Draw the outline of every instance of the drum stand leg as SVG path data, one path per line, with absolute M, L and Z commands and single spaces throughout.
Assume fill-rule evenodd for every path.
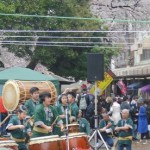
M 95 122 L 95 131 L 94 132 L 89 139 L 89 143 L 93 138 L 94 136 L 94 140 L 95 142 L 94 144 L 95 146 L 94 145 L 95 149 L 96 150 L 99 148 L 96 146 L 98 138 L 97 137 L 97 133 L 99 135 L 101 139 L 104 144 L 106 149 L 109 150 L 109 149 L 101 134 L 98 128 L 98 122 L 97 107 L 97 81 L 95 81 L 95 118 L 94 116 Z
M 66 150 L 69 150 L 69 143 L 68 130 L 68 101 L 67 104 L 65 111 L 66 119 Z

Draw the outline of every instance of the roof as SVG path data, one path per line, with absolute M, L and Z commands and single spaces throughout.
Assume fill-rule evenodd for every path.
M 51 76 L 46 75 L 39 73 L 41 72 L 34 71 L 28 68 L 16 67 L 12 67 L 14 68 L 5 69 L 5 70 L 0 72 L 0 81 L 1 83 L 6 81 L 9 80 L 17 80 L 32 81 L 46 81 L 44 80 L 49 81 L 58 81 L 57 79 Z
M 66 78 L 59 76 L 55 74 L 50 74 L 51 76 L 59 80 L 61 82 L 59 83 L 66 84 L 75 83 L 75 81 L 66 79 Z

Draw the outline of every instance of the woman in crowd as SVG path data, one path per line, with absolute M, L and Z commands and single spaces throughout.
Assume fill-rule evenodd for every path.
M 147 144 L 148 134 L 148 125 L 147 116 L 146 109 L 144 105 L 144 100 L 141 98 L 139 98 L 138 101 L 139 107 L 140 105 L 138 116 L 138 131 L 141 135 L 140 143 L 141 141 L 143 144 Z M 143 139 L 146 135 L 146 139 L 144 143 L 143 140 Z
M 118 103 L 116 98 L 113 98 L 113 103 L 110 109 L 109 115 L 111 112 L 112 114 L 112 118 L 114 122 L 114 125 L 117 125 L 118 122 L 121 118 L 120 112 L 121 114 L 120 104 Z

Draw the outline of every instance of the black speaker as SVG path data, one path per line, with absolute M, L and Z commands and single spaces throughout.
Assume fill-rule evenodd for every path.
M 104 80 L 104 56 L 103 54 L 95 53 L 90 53 L 88 54 L 87 55 L 87 80 L 89 81 L 93 81 Z

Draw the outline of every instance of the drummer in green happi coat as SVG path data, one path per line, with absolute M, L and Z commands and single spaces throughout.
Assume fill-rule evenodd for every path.
M 69 109 L 70 119 L 69 117 L 70 123 L 76 122 L 77 120 L 78 115 L 79 111 L 79 107 L 77 105 L 75 101 L 76 95 L 74 92 L 69 92 L 68 95 Z
M 60 128 L 62 131 L 64 127 L 63 126 L 63 122 L 59 117 L 58 113 L 54 107 L 50 105 L 51 103 L 51 94 L 48 92 L 44 92 L 40 94 L 40 103 L 35 109 L 34 115 L 34 119 L 33 136 L 31 137 L 40 137 L 45 136 L 54 135 L 53 132 L 53 128 L 54 124 L 57 124 Z
M 62 94 L 59 100 L 59 104 L 56 106 L 58 114 L 59 114 L 59 116 L 62 120 L 64 125 L 66 125 L 66 118 L 68 122 L 67 121 L 68 125 L 70 123 L 69 118 L 69 110 L 67 96 L 66 94 Z M 59 129 L 56 125 L 54 129 L 55 132 L 53 133 L 60 135 L 60 136 L 64 135 L 64 133 L 60 131 L 60 127 Z M 68 114 L 66 117 L 66 112 Z
M 78 118 L 77 121 L 79 125 L 79 131 L 82 132 L 86 133 L 89 137 L 90 135 L 90 125 L 88 121 L 84 118 L 82 118 L 82 110 L 79 110 Z
M 33 117 L 35 108 L 38 104 L 39 106 L 39 88 L 35 87 L 32 87 L 30 90 L 30 92 L 31 98 L 25 102 L 25 105 L 27 109 L 27 115 L 31 117 Z
M 14 116 L 12 116 L 6 128 L 11 134 L 11 139 L 15 141 L 18 145 L 18 149 L 21 150 L 28 150 L 27 143 L 29 141 L 29 137 L 30 137 L 32 133 L 31 134 L 31 129 L 29 124 L 28 121 L 27 122 L 25 118 L 26 118 L 27 110 L 25 106 L 21 105 L 20 104 L 18 111 L 17 109 L 18 114 Z

